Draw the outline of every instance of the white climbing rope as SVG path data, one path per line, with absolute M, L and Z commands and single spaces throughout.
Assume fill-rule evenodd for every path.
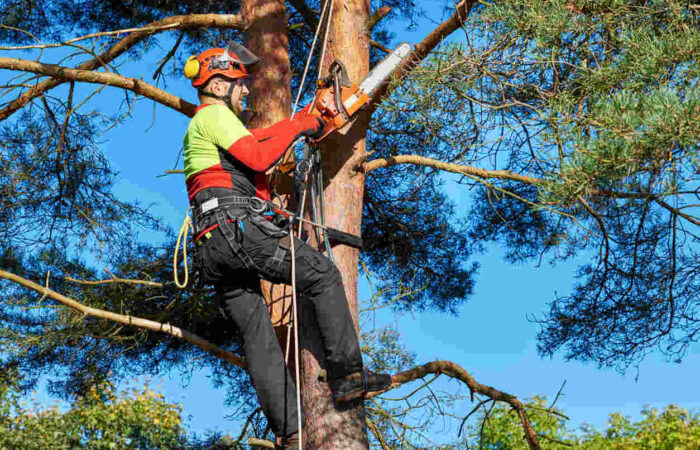
M 321 66 L 323 62 L 325 55 L 327 44 L 330 26 L 331 21 L 333 13 L 333 4 L 334 0 L 327 0 L 327 3 L 330 3 L 330 9 L 327 21 L 326 22 L 326 27 L 324 41 L 321 54 L 318 65 L 319 67 L 317 78 L 317 80 L 321 79 L 322 72 L 321 71 Z
M 302 78 L 295 101 L 292 114 L 290 120 L 294 117 L 303 89 L 315 46 L 323 21 L 329 6 L 331 6 L 331 14 L 332 12 L 332 6 L 333 0 L 327 0 L 322 11 L 315 33 L 306 63 Z M 322 57 L 318 62 L 322 64 Z M 325 41 L 323 50 L 325 51 Z M 326 24 L 330 23 L 329 19 Z M 327 31 L 326 36 L 327 38 Z M 320 76 L 320 69 L 319 74 Z
M 289 226 L 290 234 L 291 277 L 292 289 L 292 312 L 294 324 L 296 388 L 298 428 L 299 448 L 303 450 L 303 433 L 301 399 L 301 386 L 300 369 L 301 363 L 299 355 L 299 331 L 300 323 L 297 303 L 296 280 L 295 245 L 294 240 L 295 237 L 293 220 Z M 325 55 L 333 9 L 334 0 L 326 0 L 314 37 L 293 108 L 293 110 L 290 120 L 294 117 L 304 86 L 310 63 L 318 36 L 324 21 L 324 17 L 328 11 L 325 23 L 326 31 L 325 29 L 324 41 L 319 62 L 318 79 L 321 79 L 321 67 Z M 303 221 L 304 209 L 304 205 L 306 198 L 306 188 L 304 192 L 300 212 L 300 221 L 298 234 L 301 235 L 301 225 Z M 286 355 L 288 358 L 289 350 L 289 338 L 290 332 L 288 336 Z
M 303 450 L 303 433 L 302 420 L 301 397 L 301 389 L 300 368 L 301 362 L 299 358 L 299 320 L 297 304 L 295 254 L 294 235 L 291 231 L 290 238 L 291 266 L 292 282 L 292 312 L 294 319 L 294 339 L 296 344 L 295 347 L 295 374 L 296 378 L 297 410 L 299 448 Z

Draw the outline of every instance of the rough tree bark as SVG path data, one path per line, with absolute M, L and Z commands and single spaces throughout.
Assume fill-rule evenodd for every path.
M 244 22 L 245 45 L 262 60 L 254 69 L 249 85 L 250 93 L 247 99 L 247 107 L 252 114 L 248 124 L 248 128 L 266 127 L 291 115 L 291 70 L 289 58 L 289 44 L 286 32 L 288 25 L 285 2 L 281 0 L 246 0 L 241 3 L 240 12 Z M 271 319 L 276 328 L 278 337 L 282 343 L 285 339 L 286 325 L 289 319 L 288 314 L 290 300 L 289 289 L 263 281 L 262 286 L 268 303 Z
M 241 14 L 245 22 L 246 45 L 263 60 L 255 70 L 247 107 L 257 113 L 250 126 L 266 126 L 291 114 L 290 73 L 288 49 L 286 12 L 284 2 L 279 0 L 247 0 L 242 3 Z M 325 365 L 320 337 L 315 326 L 301 327 L 302 364 L 302 396 L 305 421 L 304 438 L 306 448 L 323 449 L 355 449 L 368 447 L 365 426 L 364 409 L 360 403 L 340 410 L 333 405 L 327 383 L 318 377 Z M 330 181 L 325 192 L 327 205 L 326 218 L 329 225 L 356 234 L 360 232 L 364 175 L 353 169 L 357 164 L 356 159 L 364 154 L 364 126 L 356 124 L 350 131 L 324 146 L 324 172 Z M 347 2 L 335 2 L 327 52 L 323 66 L 327 67 L 335 57 L 347 62 L 350 76 L 354 80 L 360 80 L 368 71 L 369 54 L 367 37 L 363 31 L 369 15 L 369 2 L 362 0 L 355 0 Z M 357 325 L 357 268 L 359 251 L 344 247 L 334 249 L 335 260 L 342 274 L 352 313 Z M 286 301 L 273 304 L 271 310 L 273 323 L 279 324 Z M 316 320 L 311 311 L 302 311 L 301 323 L 310 324 Z M 286 297 L 280 289 L 272 290 L 272 302 Z
M 303 397 L 305 413 L 305 447 L 317 449 L 367 449 L 368 445 L 365 423 L 365 412 L 362 401 L 339 410 L 333 405 L 327 383 L 319 380 L 320 369 L 324 368 L 323 352 L 316 328 L 302 325 L 301 330 Z M 326 139 L 322 148 L 324 176 L 328 184 L 325 188 L 326 221 L 329 226 L 359 235 L 361 226 L 364 174 L 353 169 L 358 160 L 365 155 L 366 117 L 359 119 L 351 128 Z M 369 39 L 364 31 L 369 15 L 369 1 L 365 0 L 334 1 L 327 51 L 322 66 L 324 71 L 335 57 L 345 63 L 352 81 L 360 81 L 369 71 Z M 341 272 L 351 311 L 357 329 L 357 287 L 359 251 L 346 246 L 337 246 L 333 251 L 335 262 Z M 302 324 L 314 321 L 313 312 L 302 308 Z

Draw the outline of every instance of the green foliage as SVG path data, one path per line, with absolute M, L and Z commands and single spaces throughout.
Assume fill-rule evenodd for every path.
M 478 445 L 482 448 L 496 450 L 525 450 L 529 448 L 528 443 L 523 439 L 524 432 L 516 413 L 501 403 L 493 407 L 484 407 L 477 416 L 477 421 L 469 427 L 468 433 L 473 436 L 465 441 L 470 445 Z M 566 429 L 566 420 L 559 415 L 563 412 L 557 408 L 552 408 L 551 413 L 544 397 L 535 397 L 525 404 L 526 410 L 539 439 L 543 449 L 552 450 L 559 450 L 567 447 L 556 442 L 570 443 L 574 438 L 572 433 Z
M 566 448 L 574 448 L 582 450 L 641 450 L 690 449 L 700 447 L 700 414 L 670 404 L 660 411 L 654 408 L 646 408 L 642 410 L 640 420 L 635 422 L 619 413 L 613 413 L 609 415 L 607 427 L 601 431 L 594 429 L 591 425 L 585 424 L 577 431 L 569 429 L 560 409 L 550 408 L 545 398 L 535 397 L 526 403 L 527 411 L 544 450 L 562 450 Z M 484 408 L 475 423 L 469 427 L 470 436 L 463 443 L 470 446 L 488 449 L 524 450 L 529 448 L 523 437 L 523 430 L 517 415 L 511 410 L 500 404 L 492 408 Z
M 608 421 L 608 428 L 602 432 L 595 431 L 588 427 L 584 427 L 584 436 L 580 441 L 586 450 L 613 449 L 617 450 L 636 449 L 642 450 L 663 449 L 685 449 L 698 448 L 700 444 L 700 415 L 674 405 L 669 405 L 662 410 L 654 408 L 646 408 L 642 410 L 642 419 L 638 422 L 632 422 L 629 418 L 617 413 L 611 414 Z
M 549 260 L 553 263 L 578 256 L 583 262 L 570 294 L 552 300 L 549 312 L 540 319 L 539 351 L 546 356 L 562 351 L 565 356 L 625 370 L 655 348 L 675 359 L 682 358 L 690 343 L 697 338 L 700 268 L 697 198 L 699 193 L 700 91 L 697 82 L 699 70 L 700 30 L 697 8 L 678 0 L 630 2 L 614 0 L 509 0 L 481 4 L 466 23 L 466 42 L 446 45 L 411 75 L 411 83 L 384 104 L 388 118 L 393 110 L 403 118 L 378 128 L 380 136 L 393 136 L 412 145 L 389 148 L 390 155 L 404 151 L 490 171 L 489 177 L 465 175 L 460 182 L 475 189 L 467 232 L 470 252 L 483 251 L 492 241 L 501 244 L 510 262 Z M 412 182 L 419 170 L 407 171 L 393 185 Z M 446 241 L 445 252 L 457 247 L 457 241 Z M 508 180 L 509 173 L 521 178 Z
M 85 395 L 93 383 L 112 377 L 151 374 L 176 367 L 184 361 L 202 357 L 201 352 L 178 339 L 164 338 L 164 334 L 133 327 L 124 327 L 107 320 L 86 316 L 38 294 L 9 283 L 4 287 L 8 300 L 0 312 L 0 334 L 4 346 L 1 360 L 6 367 L 17 367 L 26 378 L 24 389 L 31 388 L 36 379 L 50 366 L 54 375 L 49 382 L 49 391 L 62 398 L 70 399 L 77 395 Z M 48 282 L 50 288 L 91 307 L 175 325 L 193 332 L 221 345 L 236 348 L 234 331 L 210 304 L 215 298 L 209 289 L 176 290 L 170 281 L 159 287 L 136 284 L 109 283 L 96 285 L 86 285 L 64 279 L 68 275 L 79 280 L 102 278 L 79 260 L 67 260 L 60 249 L 42 252 L 38 257 L 21 258 L 16 254 L 5 254 L 0 259 L 3 267 L 22 267 L 16 273 Z M 154 246 L 124 247 L 124 254 L 114 260 L 114 271 L 124 277 L 134 279 L 145 277 L 158 280 L 172 280 L 171 252 L 174 245 Z M 213 363 L 214 371 L 228 374 L 233 384 L 246 375 L 241 371 L 228 369 Z M 39 271 L 46 266 L 52 269 L 48 278 Z M 235 392 L 247 392 L 237 388 Z
M 408 153 L 493 171 L 506 170 L 544 181 L 533 183 L 464 174 L 458 182 L 476 192 L 469 211 L 457 211 L 440 175 L 434 168 L 402 166 L 367 176 L 363 222 L 364 262 L 383 282 L 379 290 L 382 303 L 415 310 L 432 309 L 453 312 L 472 293 L 477 265 L 468 259 L 493 241 L 503 245 L 510 262 L 591 258 L 580 270 L 570 295 L 555 299 L 543 323 L 539 349 L 548 356 L 563 349 L 565 356 L 625 368 L 656 347 L 679 359 L 697 336 L 700 294 L 697 220 L 700 102 L 697 82 L 700 39 L 697 7 L 678 0 L 509 0 L 478 3 L 470 15 L 463 44 L 445 45 L 408 78 L 373 116 L 367 145 L 379 159 Z M 35 101 L 0 127 L 0 266 L 35 280 L 46 279 L 52 288 L 92 306 L 182 326 L 222 345 L 235 349 L 231 330 L 220 324 L 208 290 L 175 291 L 169 283 L 172 234 L 138 205 L 122 201 L 111 193 L 116 177 L 96 138 L 129 115 L 134 97 L 128 94 L 120 112 L 85 111 L 82 94 L 73 99 L 67 86 Z M 228 386 L 229 400 L 244 403 L 239 413 L 247 416 L 256 406 L 245 374 L 174 339 L 77 315 L 36 294 L 2 282 L 3 303 L 0 312 L 0 347 L 3 368 L 18 368 L 29 377 L 18 388 L 26 389 L 46 370 L 56 374 L 50 388 L 67 399 L 86 398 L 109 377 L 172 369 L 212 368 L 214 384 Z M 235 12 L 238 2 L 149 0 L 121 2 L 47 0 L 11 0 L 0 6 L 2 44 L 34 43 L 34 37 L 8 27 L 23 28 L 43 41 L 58 41 L 84 33 L 134 27 L 171 15 L 204 12 Z M 393 430 L 398 421 L 417 423 L 414 437 L 458 396 L 422 392 L 409 398 L 370 412 L 380 430 Z M 393 329 L 366 333 L 366 349 L 377 369 L 400 370 L 415 361 L 399 344 Z M 177 73 L 185 56 L 239 35 L 238 31 L 189 31 L 159 82 Z M 66 281 L 65 275 L 83 279 L 103 278 L 82 259 L 101 256 L 119 277 L 164 281 L 162 288 L 127 285 L 88 286 Z M 290 52 L 295 92 L 314 27 L 291 7 Z M 152 52 L 165 34 L 142 43 L 113 65 L 129 77 L 126 58 L 138 59 L 140 69 L 158 63 Z M 553 439 L 571 439 L 555 419 L 532 410 L 537 429 Z M 370 3 L 396 7 L 394 14 L 413 19 L 420 10 L 409 0 Z M 137 227 L 158 232 L 164 246 L 140 245 L 134 238 Z M 27 74 L 8 81 L 8 96 L 25 90 L 36 80 Z M 389 46 L 392 37 L 387 19 L 374 30 L 373 38 Z M 113 42 L 111 37 L 80 42 L 95 51 Z M 91 57 L 75 49 L 61 64 L 70 65 Z M 521 432 L 514 430 L 493 438 L 515 445 Z M 397 427 L 390 444 L 402 445 L 407 428 Z M 3 408 L 10 412 L 14 391 L 7 391 Z M 504 423 L 510 416 L 495 409 L 493 419 Z M 265 421 L 254 421 L 255 432 L 262 436 Z M 307 2 L 318 14 L 319 0 Z M 420 406 L 434 405 L 423 417 Z M 372 61 L 380 56 L 373 47 Z
M 170 449 L 178 447 L 185 441 L 185 433 L 182 424 L 180 406 L 167 403 L 162 396 L 147 388 L 117 394 L 110 382 L 95 386 L 84 396 L 79 398 L 69 410 L 63 412 L 57 407 L 46 408 L 37 406 L 26 407 L 19 397 L 15 377 L 6 377 L 0 386 L 0 448 L 33 449 L 62 449 L 75 448 L 98 449 Z

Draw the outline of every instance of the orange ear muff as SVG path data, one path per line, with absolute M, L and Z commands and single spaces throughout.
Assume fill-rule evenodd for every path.
M 184 74 L 187 78 L 191 80 L 197 78 L 199 75 L 201 66 L 198 60 L 196 54 L 188 58 L 185 64 L 184 69 Z

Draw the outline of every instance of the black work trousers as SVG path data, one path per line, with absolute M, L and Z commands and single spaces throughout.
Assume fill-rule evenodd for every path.
M 260 278 L 276 283 L 291 283 L 291 269 L 290 238 L 287 231 L 277 227 L 260 215 L 248 214 L 244 208 L 219 208 L 202 218 L 195 217 L 196 230 L 204 230 L 216 224 L 216 228 L 198 242 L 197 249 L 197 263 L 203 279 L 214 284 L 224 313 L 237 327 L 242 337 L 242 346 L 247 368 L 262 408 L 274 433 L 278 436 L 287 436 L 297 431 L 296 389 L 285 363 L 284 356 L 277 340 L 260 287 Z M 326 367 L 329 377 L 339 377 L 362 369 L 362 357 L 339 270 L 328 258 L 299 239 L 294 238 L 296 284 L 301 302 L 311 302 L 318 323 L 301 325 L 319 327 L 326 355 Z

